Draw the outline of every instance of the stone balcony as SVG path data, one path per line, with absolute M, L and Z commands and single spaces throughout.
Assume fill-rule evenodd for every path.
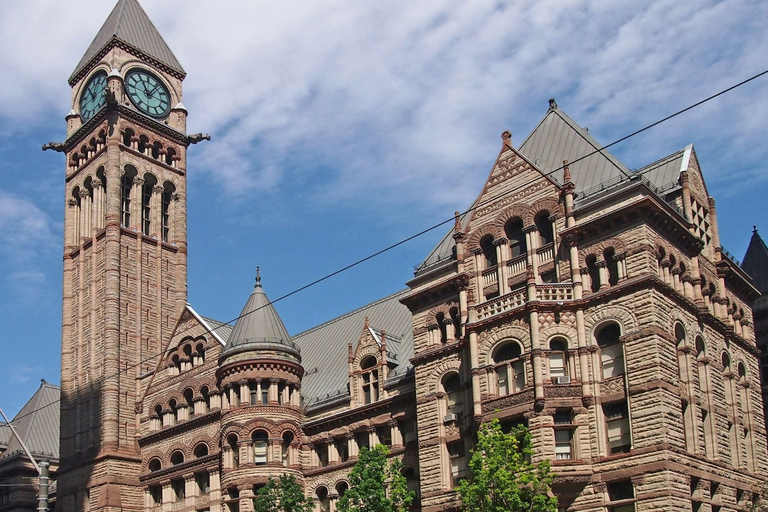
M 495 315 L 513 310 L 523 306 L 528 302 L 528 287 L 521 287 L 504 295 L 469 307 L 476 312 L 476 320 L 479 321 L 491 317 Z M 558 283 L 554 284 L 535 284 L 535 296 L 537 301 L 555 303 L 569 301 L 573 301 L 573 287 L 572 283 Z

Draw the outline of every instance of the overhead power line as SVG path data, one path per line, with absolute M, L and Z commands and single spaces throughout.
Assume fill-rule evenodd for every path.
M 272 300 L 259 307 L 241 314 L 229 321 L 211 329 L 215 331 L 257 311 L 288 298 L 362 264 L 441 227 L 455 221 L 455 216 L 448 218 L 353 262 Z M 647 125 L 568 163 L 570 166 L 597 154 L 602 154 L 605 150 L 653 128 L 749 83 L 767 74 L 767 69 L 750 77 Z M 520 185 L 502 194 L 490 198 L 474 205 L 461 213 L 462 216 L 535 183 L 541 178 L 535 178 Z M 101 377 L 93 380 L 98 383 L 117 376 L 122 373 L 162 356 L 165 352 L 160 352 L 131 365 L 127 365 L 115 374 Z M 58 399 L 13 419 L 17 420 L 28 416 L 40 410 L 60 402 Z M 565 166 L 560 166 L 542 175 L 548 177 L 559 171 L 563 170 Z M 655 166 L 643 169 L 642 174 L 654 170 Z M 175 333 L 175 335 L 183 334 L 193 327 Z M 640 172 L 632 175 L 639 176 Z

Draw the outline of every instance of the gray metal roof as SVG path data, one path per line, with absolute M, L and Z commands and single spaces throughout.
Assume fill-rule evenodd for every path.
M 60 387 L 49 384 L 42 379 L 41 386 L 15 417 L 11 421 L 17 432 L 34 456 L 40 455 L 53 459 L 59 459 L 60 399 Z M 6 452 L 0 455 L 0 459 L 9 457 L 23 451 L 22 446 L 6 426 L 8 436 Z
M 684 155 L 692 146 L 689 145 L 687 149 L 676 152 L 646 166 L 636 171 L 637 173 L 642 175 L 650 181 L 653 185 L 662 190 L 670 190 L 675 187 L 679 186 L 679 177 L 684 161 Z
M 606 150 L 597 152 L 602 146 L 589 133 L 586 129 L 581 127 L 556 106 L 553 99 L 549 109 L 543 119 L 519 147 L 519 151 L 545 173 L 549 173 L 556 169 L 550 176 L 559 183 L 563 183 L 563 160 L 569 160 L 573 183 L 576 187 L 576 192 L 591 188 L 615 177 L 630 175 L 630 170 Z
M 221 358 L 243 350 L 257 349 L 268 346 L 274 348 L 286 347 L 291 351 L 295 351 L 292 341 L 281 319 L 262 288 L 260 276 L 257 276 L 255 286 L 227 340 L 225 347 L 221 354 Z
M 753 281 L 755 286 L 761 293 L 765 294 L 768 290 L 768 248 L 758 233 L 757 228 L 754 226 L 752 236 L 741 265 L 742 269 L 749 274 Z
M 76 67 L 69 80 L 72 81 L 106 46 L 119 41 L 125 43 L 180 74 L 185 75 L 184 69 L 145 12 L 136 0 L 119 0 Z
M 293 340 L 300 347 L 305 374 L 302 381 L 302 394 L 307 405 L 347 393 L 348 375 L 348 344 L 352 343 L 355 347 L 363 331 L 367 316 L 375 337 L 379 336 L 382 330 L 386 330 L 387 350 L 397 356 L 397 365 L 390 376 L 403 375 L 410 367 L 409 361 L 413 356 L 412 319 L 409 310 L 398 301 L 408 293 L 406 289 L 338 317 L 294 336 Z

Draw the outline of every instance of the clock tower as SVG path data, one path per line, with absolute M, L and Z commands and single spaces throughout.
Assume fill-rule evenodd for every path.
M 143 392 L 140 377 L 154 371 L 187 300 L 186 179 L 186 146 L 200 139 L 186 136 L 186 112 L 181 99 L 185 71 L 136 0 L 119 0 L 68 80 L 72 90 L 71 110 L 67 116 L 67 137 L 64 143 L 47 145 L 66 154 L 61 395 L 61 455 L 58 482 L 59 509 L 68 512 L 87 510 L 141 510 L 143 497 L 137 476 L 142 472 L 137 439 Z

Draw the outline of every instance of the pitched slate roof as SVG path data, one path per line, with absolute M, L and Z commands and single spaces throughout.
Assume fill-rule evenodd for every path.
M 60 397 L 60 387 L 49 384 L 42 379 L 41 386 L 15 417 L 11 421 L 17 432 L 34 456 L 42 456 L 54 459 L 59 459 Z M 6 426 L 8 436 L 6 452 L 0 455 L 0 459 L 9 457 L 23 451 L 23 447 Z
M 245 350 L 257 349 L 263 346 L 278 347 L 285 347 L 290 352 L 295 352 L 294 345 L 288 332 L 274 307 L 269 300 L 262 287 L 260 275 L 257 275 L 255 286 L 227 340 L 226 345 L 221 355 L 222 359 L 231 354 Z
M 751 239 L 742 262 L 741 268 L 749 274 L 758 290 L 764 294 L 768 292 L 768 248 L 760 236 L 755 226 Z
M 629 175 L 631 171 L 607 150 L 595 152 L 603 147 L 591 136 L 587 130 L 581 127 L 561 110 L 557 106 L 554 100 L 550 100 L 550 107 L 542 120 L 520 146 L 518 150 L 546 174 L 558 169 L 550 176 L 559 183 L 563 183 L 562 160 L 569 160 L 572 177 L 577 192 L 588 189 L 614 178 Z
M 70 82 L 107 46 L 118 41 L 126 44 L 182 75 L 185 75 L 185 71 L 146 13 L 136 0 L 119 0 L 83 56 L 70 77 Z
M 300 347 L 305 374 L 302 381 L 302 394 L 306 403 L 310 406 L 318 402 L 347 394 L 348 379 L 348 344 L 352 343 L 354 349 L 362 333 L 367 315 L 375 337 L 379 337 L 382 329 L 386 331 L 388 353 L 396 354 L 397 366 L 389 376 L 404 375 L 410 368 L 409 360 L 413 355 L 412 318 L 409 310 L 398 301 L 410 291 L 406 289 L 338 317 L 294 336 L 293 340 Z

